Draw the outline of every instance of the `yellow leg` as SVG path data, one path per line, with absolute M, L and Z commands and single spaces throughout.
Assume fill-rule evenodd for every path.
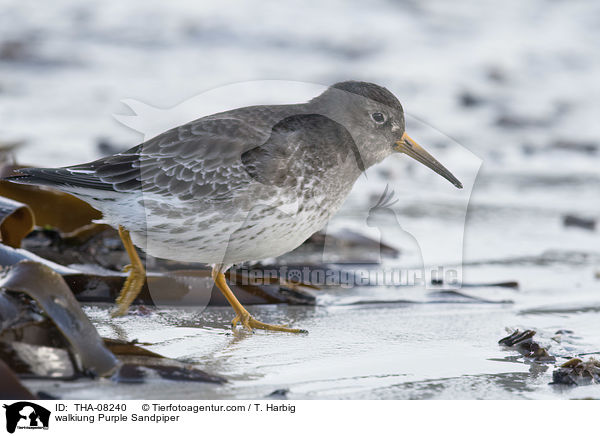
M 294 333 L 307 333 L 307 330 L 289 328 L 282 325 L 274 325 L 263 323 L 253 318 L 250 314 L 242 305 L 232 292 L 227 283 L 224 275 L 219 266 L 214 266 L 212 272 L 212 277 L 216 284 L 236 313 L 236 317 L 232 320 L 232 326 L 235 327 L 239 321 L 245 328 L 251 331 L 254 329 L 262 329 L 266 330 L 287 332 Z
M 127 314 L 129 307 L 140 292 L 143 286 L 145 279 L 145 270 L 143 265 L 131 240 L 129 232 L 121 226 L 118 227 L 119 234 L 130 260 L 131 264 L 126 266 L 125 269 L 129 274 L 124 284 L 119 296 L 116 300 L 117 308 L 112 314 L 113 318 Z

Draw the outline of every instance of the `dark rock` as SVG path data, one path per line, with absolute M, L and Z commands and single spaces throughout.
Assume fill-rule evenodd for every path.
M 475 287 L 479 288 L 480 287 L 500 287 L 518 289 L 520 284 L 516 281 L 507 281 L 505 282 L 479 283 L 461 283 L 461 287 L 473 288 Z M 431 282 L 432 285 L 443 285 L 444 283 L 442 279 L 432 279 Z
M 433 297 L 437 297 L 443 299 L 439 302 L 445 302 L 449 300 L 455 303 L 474 303 L 497 304 L 511 304 L 514 302 L 510 300 L 498 300 L 498 301 L 486 299 L 466 294 L 466 293 L 453 290 L 442 290 L 438 291 L 433 291 L 428 294 L 428 296 Z
M 30 59 L 32 55 L 31 50 L 31 45 L 27 42 L 23 40 L 6 40 L 4 41 L 0 41 L 0 60 L 5 61 L 12 61 L 12 62 L 25 60 Z
M 505 83 L 507 80 L 507 75 L 505 71 L 504 71 L 499 67 L 490 67 L 487 71 L 487 76 L 489 80 L 498 83 Z
M 510 129 L 517 129 L 535 127 L 544 127 L 549 125 L 550 121 L 545 119 L 526 117 L 513 114 L 505 114 L 501 115 L 496 119 L 495 124 L 500 127 Z
M 265 397 L 267 398 L 274 399 L 278 399 L 282 400 L 283 399 L 287 399 L 287 394 L 289 393 L 289 389 L 285 388 L 281 388 L 283 389 L 279 389 L 275 390 Z
M 596 227 L 596 220 L 593 218 L 586 218 L 578 216 L 572 215 L 565 215 L 563 218 L 563 227 L 575 227 L 591 231 L 594 231 Z
M 41 400 L 60 400 L 60 397 L 55 396 L 48 393 L 44 391 L 38 391 L 37 393 L 37 397 Z
M 143 368 L 137 365 L 128 364 L 124 364 L 120 366 L 120 367 L 116 375 L 111 378 L 118 383 L 131 383 L 140 384 L 145 382 L 146 373 Z
M 521 147 L 522 153 L 528 156 L 530 156 L 535 154 L 539 151 L 537 147 L 531 144 L 527 143 L 528 144 L 523 144 Z
M 596 383 L 600 383 L 600 361 L 593 358 L 590 358 L 585 362 L 578 358 L 573 358 L 563 364 L 553 372 L 553 381 L 549 384 L 560 385 L 586 385 Z
M 597 143 L 589 141 L 558 140 L 553 143 L 550 146 L 551 149 L 568 151 L 592 155 L 597 154 L 600 149 L 600 145 Z
M 555 332 L 555 334 L 573 334 L 574 332 L 572 330 L 564 329 L 560 329 Z
M 479 106 L 484 103 L 484 99 L 468 91 L 463 91 L 459 96 L 459 102 L 461 106 L 469 108 Z

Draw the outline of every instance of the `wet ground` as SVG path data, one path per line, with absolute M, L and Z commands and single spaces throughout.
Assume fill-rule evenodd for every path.
M 536 287 L 525 284 L 518 290 L 503 288 L 472 288 L 462 293 L 488 302 L 471 301 L 454 296 L 432 296 L 420 302 L 358 304 L 365 296 L 391 299 L 398 296 L 395 291 L 353 289 L 354 304 L 336 304 L 334 296 L 327 305 L 313 307 L 253 306 L 251 311 L 263 321 L 278 323 L 289 321 L 310 331 L 308 336 L 259 332 L 252 334 L 243 331 L 232 333 L 228 326 L 232 311 L 227 308 L 206 308 L 202 314 L 193 309 L 158 308 L 116 320 L 109 318 L 109 306 L 91 306 L 84 309 L 102 336 L 151 343 L 150 350 L 194 364 L 210 373 L 220 374 L 230 381 L 224 385 L 173 382 L 157 379 L 137 385 L 84 381 L 61 383 L 28 381 L 26 386 L 67 398 L 263 398 L 277 391 L 285 393 L 279 398 L 416 399 L 498 399 L 599 398 L 599 385 L 572 387 L 550 385 L 554 363 L 537 363 L 497 344 L 500 338 L 507 335 L 504 326 L 536 329 L 537 339 L 561 364 L 582 353 L 600 354 L 597 317 L 600 305 L 595 282 L 580 278 L 592 275 L 593 267 L 584 261 L 569 268 L 577 284 L 560 283 L 555 264 L 512 266 L 508 270 L 519 277 L 542 277 L 552 284 Z M 489 277 L 508 273 L 505 267 L 478 266 L 473 271 Z
M 317 306 L 253 306 L 250 310 L 264 322 L 286 322 L 310 330 L 308 335 L 230 332 L 231 309 L 210 307 L 202 311 L 162 307 L 111 320 L 108 306 L 85 306 L 85 310 L 102 336 L 148 342 L 152 351 L 189 362 L 229 380 L 224 386 L 160 380 L 134 385 L 86 381 L 64 382 L 26 381 L 26 386 L 67 398 L 257 398 L 279 390 L 280 398 L 511 398 L 600 398 L 599 385 L 563 388 L 550 385 L 555 364 L 532 363 L 516 351 L 497 345 L 508 328 L 535 329 L 537 339 L 560 364 L 581 353 L 600 353 L 600 279 L 600 172 L 600 99 L 597 13 L 598 4 L 539 0 L 532 2 L 507 1 L 501 9 L 487 2 L 465 2 L 460 8 L 442 1 L 420 2 L 381 1 L 364 5 L 334 5 L 293 9 L 269 1 L 235 10 L 170 2 L 171 6 L 146 2 L 143 14 L 135 2 L 102 7 L 61 1 L 50 7 L 17 2 L 0 11 L 0 139 L 28 139 L 28 145 L 16 153 L 20 161 L 47 166 L 72 164 L 99 156 L 98 138 L 103 137 L 120 148 L 135 145 L 142 136 L 111 119 L 112 114 L 126 112 L 119 100 L 134 98 L 153 106 L 170 107 L 210 89 L 241 81 L 273 79 L 326 84 L 349 78 L 370 80 L 389 87 L 405 105 L 409 132 L 465 183 L 465 191 L 456 191 L 442 179 L 403 158 L 390 159 L 361 179 L 331 229 L 352 228 L 401 250 L 399 259 L 384 259 L 385 267 L 415 267 L 422 257 L 427 265 L 462 266 L 462 281 L 473 284 L 518 281 L 519 288 L 473 286 L 460 291 L 474 298 L 403 287 L 358 287 L 323 291 Z M 367 217 L 388 183 L 399 202 L 369 225 Z M 239 88 L 225 88 L 221 95 L 238 98 Z M 283 85 L 271 84 L 269 97 L 288 98 L 276 93 Z

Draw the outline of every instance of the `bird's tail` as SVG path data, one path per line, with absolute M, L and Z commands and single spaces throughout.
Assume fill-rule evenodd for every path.
M 79 191 L 82 189 L 103 190 L 110 190 L 112 186 L 102 181 L 98 178 L 93 170 L 83 170 L 76 167 L 65 167 L 61 168 L 25 168 L 16 170 L 16 174 L 2 179 L 15 183 L 31 185 L 40 185 L 52 187 L 68 192 Z

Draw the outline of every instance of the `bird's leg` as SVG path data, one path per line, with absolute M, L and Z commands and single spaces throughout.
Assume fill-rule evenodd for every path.
M 124 268 L 124 271 L 130 272 L 124 284 L 119 296 L 116 300 L 117 308 L 112 314 L 113 317 L 121 316 L 126 314 L 131 304 L 140 292 L 143 286 L 145 279 L 145 270 L 143 265 L 131 240 L 129 232 L 121 226 L 118 227 L 119 234 L 131 263 Z
M 307 330 L 290 328 L 282 325 L 272 325 L 261 322 L 252 317 L 235 296 L 227 284 L 224 273 L 221 271 L 219 266 L 214 266 L 212 272 L 212 278 L 219 289 L 223 294 L 236 313 L 236 317 L 232 320 L 232 325 L 234 329 L 239 321 L 244 327 L 251 331 L 254 329 L 262 329 L 266 330 L 287 332 L 294 333 L 307 333 Z

